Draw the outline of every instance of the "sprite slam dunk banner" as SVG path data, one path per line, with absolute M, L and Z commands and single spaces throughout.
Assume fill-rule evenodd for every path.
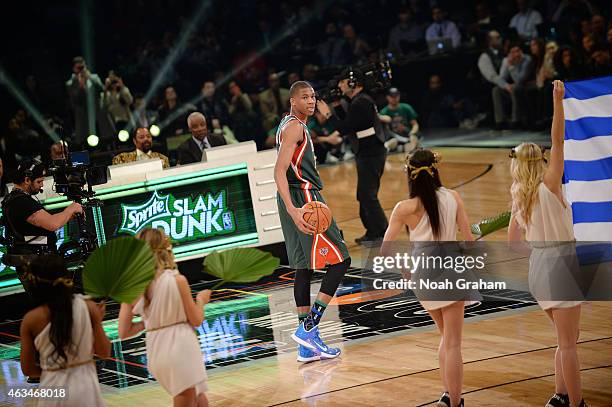
M 122 224 L 118 232 L 134 235 L 144 228 L 160 228 L 176 242 L 196 238 L 203 238 L 235 232 L 235 227 L 233 211 L 228 206 L 226 200 L 227 192 L 224 190 L 183 198 L 177 198 L 172 192 L 164 196 L 160 195 L 155 191 L 147 202 L 141 205 L 135 205 L 121 204 L 122 212 Z
M 204 174 L 200 176 L 186 175 L 182 178 L 172 178 L 143 189 L 134 188 L 119 196 L 99 194 L 105 205 L 100 209 L 102 224 L 98 226 L 99 232 L 106 240 L 119 235 L 134 235 L 144 228 L 161 228 L 172 240 L 177 258 L 200 254 L 219 248 L 248 244 L 258 241 L 246 165 L 244 168 L 215 174 Z

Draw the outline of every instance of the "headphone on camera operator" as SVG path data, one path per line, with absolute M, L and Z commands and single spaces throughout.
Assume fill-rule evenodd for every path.
M 42 191 L 46 169 L 44 164 L 36 160 L 19 164 L 13 179 L 14 185 L 13 190 L 2 200 L 2 223 L 5 228 L 5 238 L 3 243 L 7 246 L 7 251 L 9 258 L 5 259 L 11 262 L 10 255 L 19 255 L 40 254 L 56 252 L 57 237 L 55 231 L 67 224 L 76 214 L 84 213 L 81 205 L 77 203 L 72 203 L 60 213 L 52 214 L 45 210 L 42 204 L 35 196 Z M 19 264 L 9 264 L 17 266 Z
M 370 153 L 375 152 L 379 155 L 387 154 L 384 145 L 385 137 L 383 127 L 378 117 L 378 112 L 375 101 L 366 91 L 366 77 L 360 69 L 349 67 L 341 72 L 336 78 L 338 88 L 342 94 L 350 99 L 349 107 L 345 119 L 341 120 L 336 119 L 328 105 L 323 101 L 316 102 L 318 109 L 336 130 L 338 135 L 348 135 L 354 152 Z

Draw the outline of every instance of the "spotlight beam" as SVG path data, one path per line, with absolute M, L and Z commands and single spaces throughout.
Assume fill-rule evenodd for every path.
M 60 138 L 55 131 L 46 123 L 42 114 L 23 92 L 1 65 L 0 68 L 0 83 L 4 85 L 15 99 L 19 102 L 23 108 L 25 108 L 34 120 L 54 142 L 59 142 Z
M 187 44 L 189 39 L 212 4 L 212 0 L 204 0 L 190 21 L 183 29 L 179 35 L 179 39 L 175 44 L 173 48 L 164 61 L 163 65 L 156 74 L 151 84 L 144 97 L 143 107 L 134 112 L 133 119 L 128 126 L 130 132 L 137 117 L 146 107 L 153 96 L 160 88 L 168 73 L 184 53 Z
M 298 29 L 313 18 L 321 13 L 331 2 L 327 1 L 320 3 L 310 12 L 297 25 L 293 24 L 287 24 L 281 33 L 277 35 L 265 46 L 259 49 L 254 55 L 237 66 L 215 83 L 215 87 L 220 87 L 229 81 L 234 75 L 250 65 L 255 59 L 270 52 L 273 48 Z M 159 124 L 160 129 L 164 129 L 177 118 L 187 113 L 189 105 L 196 105 L 203 100 L 203 95 L 199 94 L 180 107 Z
M 95 64 L 93 48 L 93 25 L 91 17 L 93 4 L 91 0 L 81 0 L 80 6 L 81 10 L 81 17 L 80 21 L 81 37 L 83 51 L 83 55 L 87 64 L 91 71 L 95 71 Z M 97 133 L 96 127 L 97 103 L 100 103 L 96 96 L 98 92 L 96 91 L 95 86 L 89 87 L 86 86 L 85 93 L 86 91 L 87 106 L 88 128 L 86 139 L 91 135 Z

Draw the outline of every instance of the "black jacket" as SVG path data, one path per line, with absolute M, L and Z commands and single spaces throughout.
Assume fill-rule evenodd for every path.
M 193 139 L 193 137 L 191 137 L 184 142 L 177 148 L 178 162 L 179 165 L 191 164 L 192 163 L 200 162 L 202 157 L 202 152 L 199 147 Z M 225 145 L 228 144 L 222 135 L 217 135 L 209 133 L 207 137 L 208 141 L 213 148 L 218 146 Z

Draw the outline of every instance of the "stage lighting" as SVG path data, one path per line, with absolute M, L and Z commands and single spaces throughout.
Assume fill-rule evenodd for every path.
M 97 136 L 98 135 L 92 134 L 88 136 L 87 141 L 88 145 L 91 147 L 95 147 L 97 146 L 99 142 L 99 137 Z
M 122 130 L 120 130 L 118 134 L 118 137 L 121 142 L 125 142 L 128 141 L 129 137 L 129 132 L 124 129 Z
M 149 130 L 152 136 L 155 137 L 159 136 L 160 132 L 160 128 L 157 125 L 153 124 L 150 128 Z

